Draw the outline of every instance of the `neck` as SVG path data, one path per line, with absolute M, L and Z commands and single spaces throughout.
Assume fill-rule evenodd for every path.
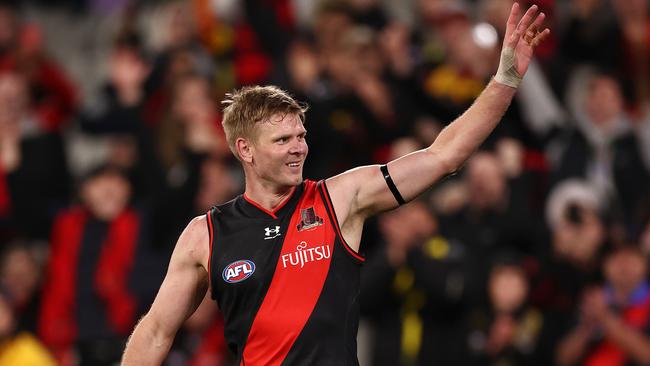
M 273 211 L 281 204 L 292 194 L 296 187 L 294 186 L 280 186 L 266 182 L 249 179 L 247 176 L 246 183 L 245 195 L 250 199 L 269 211 Z

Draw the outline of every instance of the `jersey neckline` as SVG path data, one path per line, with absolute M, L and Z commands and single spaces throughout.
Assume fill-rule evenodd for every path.
M 300 197 L 302 193 L 304 185 L 304 181 L 296 186 L 292 193 L 287 197 L 273 210 L 269 210 L 250 198 L 244 193 L 240 196 L 243 200 L 240 200 L 242 208 L 247 215 L 254 217 L 279 219 L 278 218 L 284 215 L 288 207 L 290 207 L 289 202 L 295 201 L 295 197 Z

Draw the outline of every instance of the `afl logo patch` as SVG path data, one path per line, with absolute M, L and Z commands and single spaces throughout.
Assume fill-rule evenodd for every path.
M 245 280 L 253 274 L 255 270 L 255 265 L 252 261 L 248 260 L 239 260 L 234 262 L 233 262 L 224 268 L 222 275 L 223 280 L 228 283 L 237 283 Z

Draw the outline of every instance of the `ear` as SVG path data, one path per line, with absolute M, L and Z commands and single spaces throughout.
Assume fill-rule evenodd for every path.
M 252 142 L 248 140 L 240 137 L 235 142 L 236 150 L 242 162 L 252 163 L 253 159 L 253 147 Z

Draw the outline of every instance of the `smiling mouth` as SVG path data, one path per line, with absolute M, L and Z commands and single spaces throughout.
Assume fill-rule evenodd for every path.
M 286 165 L 290 167 L 299 167 L 301 163 L 299 162 L 295 162 L 297 163 L 287 163 Z

